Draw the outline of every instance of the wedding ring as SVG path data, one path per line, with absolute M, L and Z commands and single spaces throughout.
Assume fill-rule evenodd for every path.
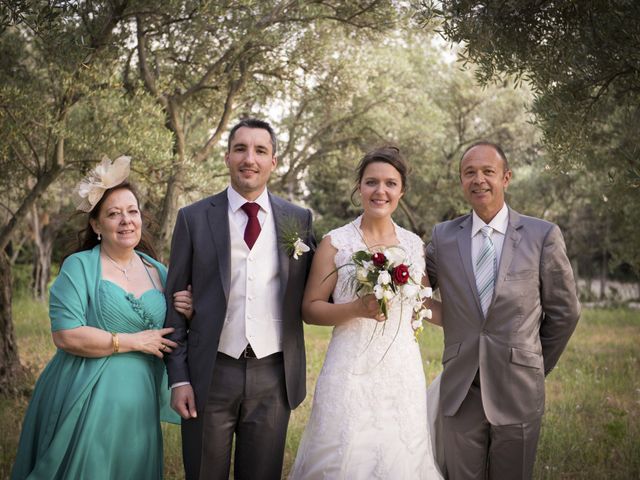
M 161 344 L 161 347 L 160 345 L 159 350 L 164 351 L 165 351 L 166 347 L 166 345 L 165 344 Z

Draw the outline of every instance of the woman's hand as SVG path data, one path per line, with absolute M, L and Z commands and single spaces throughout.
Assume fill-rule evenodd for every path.
M 114 341 L 112 332 L 88 326 L 83 326 L 77 328 L 52 332 L 54 342 L 57 347 L 71 354 L 91 358 L 105 357 L 114 354 Z M 147 330 L 135 333 L 114 333 L 117 337 L 119 346 L 118 353 L 124 353 L 138 351 L 163 358 L 163 354 L 169 353 L 178 345 L 173 341 L 163 337 L 175 331 L 173 327 L 151 330 Z
M 369 294 L 361 298 L 356 299 L 353 303 L 358 312 L 357 316 L 362 317 L 371 318 L 381 322 L 386 320 L 386 316 L 381 312 L 378 301 L 373 294 Z
M 131 345 L 131 350 L 138 351 L 148 354 L 154 355 L 159 358 L 163 358 L 164 354 L 170 353 L 178 344 L 164 337 L 174 331 L 174 328 L 164 328 L 160 329 L 146 330 L 132 334 L 120 334 L 123 338 L 120 342 Z
M 174 309 L 185 316 L 187 320 L 191 320 L 193 313 L 193 306 L 191 289 L 191 285 L 188 285 L 187 290 L 183 290 L 173 293 L 173 303 Z

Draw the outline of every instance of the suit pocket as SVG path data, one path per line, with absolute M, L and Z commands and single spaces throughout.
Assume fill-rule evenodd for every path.
M 442 363 L 444 364 L 459 354 L 461 343 L 457 343 L 448 346 L 444 348 L 442 359 Z
M 506 276 L 506 281 L 510 281 L 525 280 L 530 279 L 534 276 L 535 270 L 524 270 L 508 272 Z
M 533 368 L 543 368 L 543 359 L 542 355 L 538 353 L 511 347 L 511 363 L 516 364 L 522 366 Z

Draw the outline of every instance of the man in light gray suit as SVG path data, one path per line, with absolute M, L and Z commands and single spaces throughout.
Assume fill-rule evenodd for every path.
M 309 248 L 314 246 L 311 213 L 269 193 L 266 188 L 271 173 L 276 167 L 276 137 L 269 123 L 254 119 L 247 119 L 234 126 L 230 133 L 225 161 L 230 173 L 230 184 L 226 190 L 179 210 L 173 237 L 166 293 L 169 305 L 173 294 L 192 285 L 194 313 L 190 322 L 171 308 L 164 325 L 176 328 L 170 338 L 180 345 L 165 357 L 172 393 L 172 406 L 182 417 L 183 460 L 187 479 L 228 479 L 232 445 L 235 435 L 235 479 L 280 479 L 289 414 L 305 397 L 305 353 L 301 315 L 301 301 L 311 261 L 311 251 L 294 257 L 292 236 L 298 236 Z
M 550 222 L 522 215 L 507 207 L 503 197 L 512 175 L 503 151 L 498 145 L 481 141 L 468 148 L 460 160 L 460 178 L 464 195 L 474 210 L 469 214 L 435 226 L 427 250 L 427 269 L 432 286 L 440 289 L 445 343 L 440 398 L 443 421 L 444 450 L 446 467 L 450 479 L 529 479 L 532 475 L 544 406 L 544 378 L 555 366 L 577 324 L 580 310 L 575 283 L 560 229 Z

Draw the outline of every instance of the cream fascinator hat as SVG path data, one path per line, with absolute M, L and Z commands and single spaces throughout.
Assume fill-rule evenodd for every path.
M 80 182 L 76 188 L 76 192 L 80 196 L 81 200 L 77 207 L 79 211 L 90 212 L 103 196 L 106 190 L 116 186 L 123 182 L 129 176 L 130 170 L 130 157 L 126 156 L 121 156 L 115 159 L 112 164 L 110 159 L 105 156 L 99 164 Z

